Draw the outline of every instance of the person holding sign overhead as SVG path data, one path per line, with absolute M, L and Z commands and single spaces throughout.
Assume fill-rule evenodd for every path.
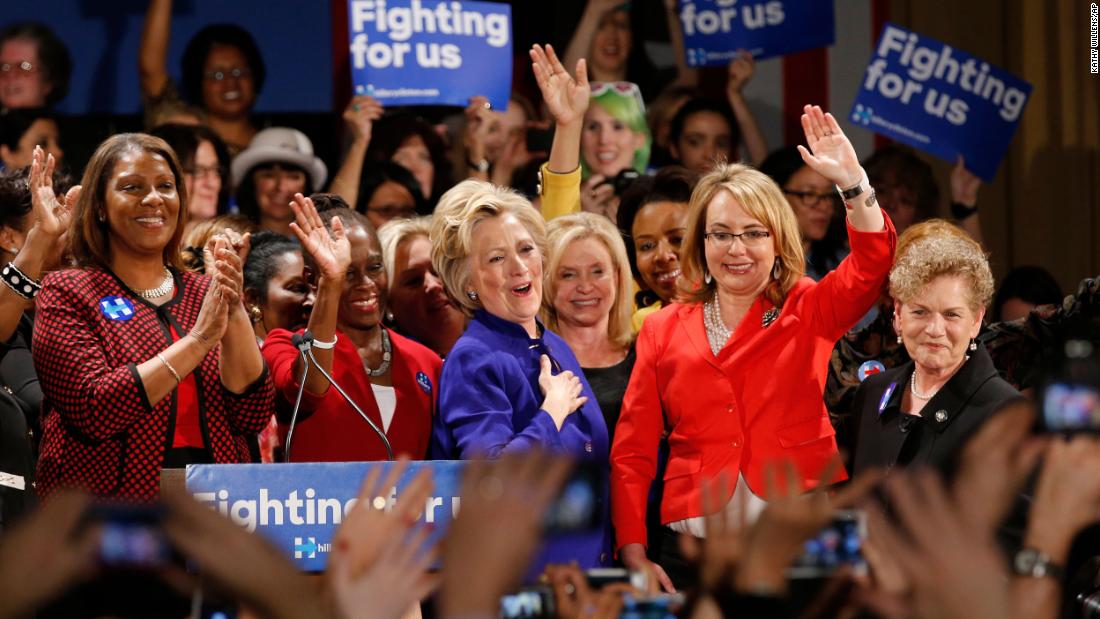
M 238 463 L 250 460 L 246 437 L 263 429 L 274 403 L 274 391 L 242 302 L 242 262 L 249 248 L 248 238 L 214 237 L 207 247 L 215 259 L 206 277 L 182 269 L 179 246 L 187 213 L 183 174 L 175 155 L 163 140 L 142 134 L 118 134 L 99 146 L 86 168 L 81 191 L 73 209 L 70 248 L 78 267 L 46 275 L 38 300 L 32 353 L 46 402 L 37 489 L 44 497 L 65 486 L 81 486 L 98 495 L 149 501 L 157 497 L 160 469 L 196 463 Z M 40 161 L 36 161 L 31 187 L 48 187 Z M 56 213 L 67 208 L 55 200 L 46 208 Z M 53 191 L 35 191 L 35 200 L 49 199 Z
M 837 480 L 819 478 L 827 462 L 838 455 L 834 433 L 822 401 L 828 359 L 834 343 L 875 303 L 893 255 L 896 233 L 879 207 L 853 147 L 833 117 L 815 106 L 806 106 L 801 120 L 810 149 L 799 147 L 805 162 L 840 188 L 845 196 L 852 254 L 819 284 L 804 276 L 804 255 L 796 218 L 777 185 L 765 175 L 744 165 L 721 165 L 701 179 L 692 194 L 685 241 L 681 253 L 683 303 L 673 303 L 647 318 L 636 341 L 637 361 L 624 399 L 611 456 L 612 517 L 621 558 L 630 569 L 646 569 L 653 560 L 660 566 L 660 583 L 668 590 L 691 583 L 695 576 L 683 570 L 676 537 L 682 533 L 704 537 L 700 492 L 702 481 L 724 473 L 737 482 L 722 502 L 730 507 L 744 500 L 752 514 L 763 508 L 764 466 L 779 459 L 793 460 L 803 489 Z M 667 427 L 670 450 L 661 509 L 663 544 L 647 553 L 646 506 L 657 465 L 658 444 Z

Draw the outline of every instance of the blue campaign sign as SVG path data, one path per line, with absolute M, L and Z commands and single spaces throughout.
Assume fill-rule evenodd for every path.
M 355 93 L 371 95 L 386 105 L 434 104 L 466 106 L 469 98 L 476 95 L 486 96 L 494 107 L 505 109 L 510 95 L 512 68 L 511 6 L 503 3 L 435 0 L 348 0 L 349 33 L 352 80 Z
M 884 28 L 851 110 L 851 121 L 951 162 L 961 154 L 965 159 L 967 168 L 988 182 L 992 180 L 1013 136 L 1032 89 L 1031 85 L 1006 71 L 939 41 L 888 22 Z
M 684 38 L 688 66 L 726 65 L 740 49 L 748 50 L 756 59 L 773 57 L 832 45 L 835 41 L 834 13 L 832 0 L 680 0 L 679 18 Z
M 348 463 L 249 464 L 229 465 L 195 465 L 186 467 L 186 484 L 188 491 L 199 501 L 248 529 L 262 534 L 286 554 L 303 571 L 320 571 L 324 569 L 335 531 L 356 502 L 361 483 L 372 469 L 381 469 L 380 482 L 394 462 L 358 462 Z M 384 489 L 371 500 L 375 506 L 391 509 L 403 489 L 419 470 L 426 467 L 433 470 L 434 490 L 427 501 L 420 520 L 433 526 L 432 540 L 440 539 L 458 510 L 462 473 L 466 463 L 462 461 L 425 461 L 410 463 L 394 487 Z

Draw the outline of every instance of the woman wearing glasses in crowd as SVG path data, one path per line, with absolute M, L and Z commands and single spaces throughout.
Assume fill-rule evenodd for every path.
M 290 225 L 301 244 L 314 280 L 316 291 L 306 327 L 314 337 L 311 354 L 361 408 L 370 423 L 356 411 L 315 367 L 306 375 L 302 402 L 287 458 L 296 462 L 387 460 L 387 448 L 370 424 L 386 435 L 394 454 L 423 460 L 428 451 L 441 362 L 433 351 L 384 327 L 382 319 L 387 307 L 387 275 L 377 234 L 370 222 L 334 194 L 317 194 L 306 199 L 298 193 L 291 204 L 297 220 Z M 303 361 L 288 329 L 275 329 L 269 333 L 262 350 L 284 404 L 293 405 L 299 392 Z M 292 407 L 280 406 L 280 423 L 288 430 L 291 419 L 284 414 Z
M 419 183 L 409 170 L 395 162 L 387 161 L 369 167 L 361 179 L 354 210 L 364 214 L 371 223 L 378 229 L 391 220 L 407 219 L 428 211 Z
M 804 276 L 804 255 L 796 219 L 780 190 L 767 176 L 743 165 L 721 165 L 700 180 L 692 195 L 685 242 L 681 252 L 683 303 L 673 303 L 647 318 L 636 343 L 637 362 L 624 400 L 611 457 L 613 522 L 622 560 L 631 569 L 643 569 L 651 559 L 666 569 L 659 578 L 667 589 L 692 582 L 678 554 L 676 537 L 682 533 L 704 537 L 700 490 L 703 481 L 725 473 L 736 483 L 725 500 L 731 507 L 743 499 L 752 515 L 763 508 L 764 464 L 779 459 L 792 459 L 804 489 L 836 479 L 819 479 L 825 464 L 838 454 L 834 434 L 822 401 L 827 361 L 833 344 L 876 300 L 893 255 L 895 240 L 893 228 L 878 206 L 854 150 L 833 117 L 807 105 L 802 120 L 810 150 L 800 148 L 805 162 L 845 191 L 852 253 L 839 268 L 817 284 Z M 670 447 L 661 512 L 663 544 L 646 552 L 646 502 L 657 465 L 658 444 L 667 427 Z
M 797 219 L 806 258 L 806 275 L 818 282 L 826 273 L 836 268 L 847 253 L 846 247 L 839 243 L 831 242 L 829 235 L 830 223 L 840 205 L 840 197 L 832 183 L 804 162 L 796 147 L 786 147 L 771 153 L 760 166 L 760 171 L 768 175 L 779 186 Z
M 592 392 L 571 349 L 561 337 L 546 329 L 538 318 L 541 306 L 546 238 L 544 220 L 526 199 L 511 190 L 468 179 L 444 194 L 432 218 L 432 263 L 450 293 L 470 318 L 469 324 L 448 355 L 440 382 L 439 412 L 434 425 L 431 451 L 433 459 L 463 459 L 498 456 L 535 449 L 569 455 L 579 461 L 591 463 L 607 474 L 608 430 Z M 557 563 L 576 561 L 583 567 L 593 567 L 607 562 L 608 534 L 603 530 L 551 545 L 543 559 Z M 601 511 L 607 503 L 601 498 Z
M 164 140 L 142 134 L 117 134 L 103 143 L 89 161 L 72 215 L 69 248 L 78 268 L 54 272 L 45 277 L 36 304 L 33 355 L 46 403 L 37 490 L 45 496 L 65 486 L 81 486 L 96 494 L 144 500 L 157 497 L 160 469 L 199 463 L 236 463 L 250 460 L 246 437 L 263 429 L 273 404 L 274 392 L 242 302 L 241 260 L 248 247 L 247 238 L 216 237 L 206 246 L 215 259 L 206 276 L 181 269 L 180 242 L 186 217 L 186 190 L 176 157 Z M 31 173 L 36 199 L 47 199 L 53 193 L 37 190 L 49 182 Z M 67 205 L 54 200 L 45 209 L 58 214 L 67 210 Z M 24 281 L 15 287 L 25 290 L 34 286 Z
M 188 232 L 196 224 L 227 213 L 231 185 L 227 178 L 230 162 L 229 153 L 224 143 L 209 127 L 197 125 L 165 124 L 152 129 L 151 134 L 164 139 L 177 155 L 182 166 L 188 198 Z
M 251 35 L 241 27 L 230 24 L 212 24 L 197 32 L 188 43 L 182 58 L 182 84 L 185 97 L 205 113 L 205 121 L 223 140 L 232 156 L 246 149 L 258 131 L 251 118 L 251 112 L 265 80 L 265 67 L 259 49 Z M 180 94 L 166 68 L 174 0 L 150 0 L 145 19 L 139 56 L 139 76 L 148 119 L 159 115 L 162 108 L 180 109 Z
M 68 91 L 72 67 L 71 55 L 64 44 L 48 26 L 37 23 L 15 23 L 0 31 L 0 111 L 22 108 L 51 107 L 63 99 Z

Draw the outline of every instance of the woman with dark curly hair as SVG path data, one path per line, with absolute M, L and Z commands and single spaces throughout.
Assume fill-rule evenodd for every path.
M 220 136 L 234 156 L 247 147 L 258 130 L 251 118 L 251 111 L 263 86 L 266 70 L 258 46 L 248 31 L 234 24 L 212 24 L 202 29 L 189 41 L 182 59 L 182 76 L 183 96 L 205 112 L 207 124 Z M 142 93 L 145 100 L 147 114 L 152 115 L 159 107 L 179 104 L 179 93 L 167 71 L 167 55 L 171 26 L 172 0 L 151 0 L 146 15 L 139 58 L 139 71 Z

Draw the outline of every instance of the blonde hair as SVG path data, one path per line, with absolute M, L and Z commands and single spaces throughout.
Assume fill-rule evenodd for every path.
M 556 274 L 565 253 L 572 243 L 594 237 L 604 245 L 612 261 L 611 267 L 617 278 L 615 289 L 616 296 L 609 313 L 608 334 L 610 340 L 618 346 L 626 347 L 633 341 L 631 292 L 633 280 L 624 242 L 618 229 L 605 217 L 585 212 L 554 218 L 547 224 L 547 239 L 548 249 L 543 276 L 543 319 L 549 329 L 556 331 L 558 326 L 558 315 L 553 303 L 557 289 Z
M 546 240 L 545 225 L 541 216 L 528 200 L 513 190 L 482 181 L 465 180 L 442 195 L 431 218 L 430 238 L 432 242 L 431 259 L 433 267 L 442 280 L 447 291 L 467 316 L 472 314 L 482 306 L 466 295 L 470 274 L 469 260 L 474 229 L 480 221 L 505 215 L 514 215 L 530 234 L 542 257 L 546 256 Z
M 761 222 L 772 235 L 780 268 L 779 278 L 770 280 L 763 293 L 776 307 L 782 307 L 787 295 L 805 272 L 805 257 L 796 217 L 780 189 L 770 177 L 746 165 L 721 163 L 699 180 L 691 196 L 687 219 L 687 232 L 680 254 L 681 278 L 679 285 L 683 297 L 692 302 L 703 302 L 712 296 L 716 287 L 715 280 L 705 283 L 706 263 L 704 235 L 708 208 L 719 192 L 727 191 L 749 216 Z
M 225 228 L 229 228 L 242 235 L 246 233 L 253 233 L 257 231 L 256 225 L 246 218 L 239 215 L 221 215 L 210 219 L 196 223 L 186 234 L 183 240 L 182 254 L 184 266 L 192 271 L 204 272 L 204 257 L 203 250 L 211 237 L 223 232 Z
M 896 245 L 894 263 L 896 264 L 915 242 L 928 238 L 953 236 L 965 239 L 970 239 L 969 235 L 955 224 L 943 219 L 933 218 L 912 225 L 899 235 Z
M 401 244 L 418 236 L 430 238 L 431 216 L 423 216 L 411 218 L 390 220 L 377 229 L 378 238 L 381 246 L 384 266 L 386 271 L 389 289 L 392 290 L 395 284 L 395 266 L 396 254 Z
M 907 238 L 903 246 L 899 240 L 897 257 L 889 276 L 890 294 L 899 302 L 906 303 L 917 298 L 929 283 L 940 276 L 959 276 L 968 281 L 967 292 L 969 308 L 976 313 L 989 305 L 994 293 L 994 282 L 986 254 L 978 243 L 954 226 L 942 220 L 932 220 L 924 224 L 938 222 Z

